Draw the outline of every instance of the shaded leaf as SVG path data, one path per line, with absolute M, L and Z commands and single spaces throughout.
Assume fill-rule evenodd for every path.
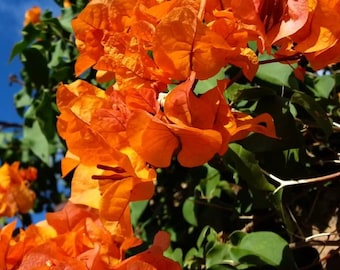
M 41 129 L 40 125 L 39 125 L 38 121 L 34 121 L 32 125 L 33 126 L 29 126 L 25 125 L 23 131 L 24 137 L 33 153 L 39 157 L 42 161 L 48 165 L 50 164 L 49 148 L 49 144 L 45 136 L 43 135 L 44 133 Z
M 291 252 L 286 241 L 278 235 L 272 232 L 254 232 L 243 236 L 239 243 L 230 249 L 231 255 L 234 260 L 251 266 L 271 265 L 276 267 L 281 270 L 292 269 L 297 269 Z
M 306 110 L 309 115 L 314 119 L 316 126 L 320 128 L 324 133 L 326 137 L 329 137 L 332 133 L 333 132 L 331 123 L 327 116 L 327 115 L 320 105 L 311 97 L 308 95 L 302 92 L 298 91 L 294 91 L 294 93 L 291 98 L 291 103 L 299 105 Z
M 229 149 L 224 158 L 226 164 L 233 164 L 236 173 L 238 173 L 242 179 L 246 181 L 250 188 L 257 189 L 267 191 L 272 191 L 275 189 L 273 185 L 269 183 L 263 174 L 253 153 L 250 152 L 244 148 L 240 145 L 235 143 L 229 144 Z

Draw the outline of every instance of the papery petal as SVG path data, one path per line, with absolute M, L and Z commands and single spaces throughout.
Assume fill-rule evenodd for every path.
M 103 171 L 98 169 L 93 165 L 88 165 L 80 164 L 75 171 L 72 182 L 71 187 L 71 197 L 70 199 L 72 203 L 87 205 L 93 208 L 98 209 L 100 204 L 101 196 L 99 189 L 99 185 L 98 180 L 91 179 L 91 176 L 100 174 Z
M 226 57 L 232 50 L 226 43 L 223 38 L 214 32 L 208 29 L 208 27 L 198 20 L 196 11 L 188 7 L 182 7 L 180 8 L 175 8 L 157 25 L 155 35 L 153 47 L 153 54 L 156 64 L 172 78 L 178 80 L 185 80 L 189 75 L 191 70 L 195 71 L 198 79 L 206 79 L 216 74 L 226 64 Z
M 236 124 L 237 126 L 232 129 L 228 129 L 231 135 L 231 141 L 241 140 L 248 136 L 252 132 L 259 133 L 272 138 L 277 138 L 276 131 L 273 119 L 270 114 L 264 113 L 254 118 L 240 114 L 235 113 L 236 119 Z
M 219 131 L 209 129 L 203 130 L 195 128 L 189 127 L 181 127 L 173 125 L 169 125 L 170 128 L 177 137 L 179 138 L 181 147 L 179 151 L 177 156 L 179 163 L 183 166 L 188 167 L 192 167 L 199 166 L 209 161 L 220 149 L 222 142 L 222 137 Z
M 12 234 L 15 228 L 16 224 L 16 222 L 14 221 L 12 222 L 0 229 L 0 265 L 4 268 L 2 269 L 6 269 L 7 259 L 7 253 L 10 245 L 10 241 L 12 237 Z
M 128 121 L 127 134 L 130 144 L 135 151 L 144 159 L 149 163 L 156 167 L 165 167 L 169 166 L 173 155 L 175 151 L 179 146 L 179 143 L 177 138 L 163 122 L 144 111 L 135 111 L 135 112 Z

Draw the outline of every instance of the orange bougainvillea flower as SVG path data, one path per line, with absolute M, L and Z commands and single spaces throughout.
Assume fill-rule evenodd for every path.
M 224 24 L 226 31 L 217 31 L 221 24 L 217 22 L 218 26 L 216 24 L 212 30 L 199 19 L 197 15 L 197 11 L 189 7 L 177 7 L 167 14 L 156 27 L 155 35 L 153 45 L 153 54 L 156 64 L 173 79 L 178 80 L 185 80 L 189 75 L 191 71 L 195 71 L 198 79 L 207 79 L 215 74 L 223 67 L 230 63 L 237 65 L 243 68 L 248 65 L 252 65 L 254 67 L 245 69 L 244 73 L 249 79 L 253 78 L 258 67 L 257 58 L 254 52 L 249 59 L 250 52 L 246 54 L 241 52 L 247 47 L 247 34 L 245 31 L 241 32 L 235 27 L 229 30 L 227 24 Z
M 302 29 L 292 37 L 292 42 L 294 42 L 293 51 L 303 53 L 314 69 L 318 70 L 330 64 L 334 64 L 340 60 L 340 44 L 339 39 L 340 31 L 337 22 L 340 18 L 340 2 L 336 0 L 331 1 L 320 0 L 316 1 L 308 1 L 310 10 L 309 17 L 309 23 Z
M 0 169 L 0 216 L 5 216 L 10 217 L 14 216 L 18 212 L 23 213 L 27 213 L 33 206 L 35 198 L 35 193 L 29 187 L 29 182 L 36 179 L 36 169 L 34 168 L 27 169 L 27 171 L 19 169 L 20 163 L 15 161 L 12 165 L 5 163 Z
M 125 103 L 125 98 L 128 92 L 112 90 L 103 91 L 83 81 L 77 81 L 69 85 L 60 85 L 57 94 L 57 102 L 61 112 L 57 125 L 59 134 L 65 139 L 69 152 L 63 163 L 64 174 L 77 167 L 72 182 L 71 201 L 75 203 L 84 204 L 100 210 L 101 217 L 115 221 L 121 218 L 130 201 L 148 199 L 153 195 L 155 178 L 156 174 L 129 144 L 126 132 L 126 125 L 131 113 Z
M 132 147 L 149 163 L 157 167 L 165 167 L 169 166 L 173 155 L 177 155 L 179 162 L 184 166 L 193 167 L 204 163 L 213 157 L 214 154 L 218 152 L 222 146 L 222 138 L 221 133 L 217 130 L 221 125 L 219 118 L 220 114 L 223 110 L 223 102 L 221 105 L 213 98 L 202 99 L 201 102 L 190 92 L 195 79 L 195 73 L 193 72 L 191 77 L 185 82 L 179 85 L 174 89 L 170 93 L 165 99 L 164 114 L 161 110 L 158 114 L 154 115 L 142 110 L 136 110 L 129 120 L 127 129 L 129 141 Z M 204 107 L 199 110 L 197 102 Z M 159 154 L 161 150 L 162 155 Z
M 179 263 L 175 262 L 170 259 L 163 256 L 163 252 L 169 247 L 170 243 L 170 238 L 169 234 L 163 231 L 159 231 L 155 236 L 153 245 L 147 250 L 129 258 L 125 260 L 119 265 L 116 266 L 112 269 L 117 270 L 131 270 L 135 269 L 158 270 L 162 269 L 175 270 L 181 270 Z
M 155 20 L 152 16 L 145 13 L 146 5 L 136 6 L 136 1 L 91 1 L 86 7 L 72 23 L 76 38 L 76 43 L 80 53 L 75 66 L 76 75 L 79 75 L 87 69 L 91 67 L 102 72 L 99 75 L 101 81 L 115 78 L 120 88 L 127 85 L 134 87 L 143 86 L 152 86 L 155 81 L 162 81 L 169 82 L 168 78 L 164 77 L 149 55 Z M 150 1 L 150 5 L 159 3 Z
M 258 132 L 275 138 L 275 129 L 272 123 L 272 118 L 268 115 L 253 119 L 249 116 L 246 122 L 240 117 L 234 115 L 222 94 L 223 82 L 219 83 L 218 86 L 202 95 L 196 96 L 193 92 L 192 87 L 195 81 L 195 73 L 192 72 L 188 80 L 174 88 L 165 98 L 164 107 L 164 111 L 151 114 L 143 110 L 136 110 L 129 119 L 127 129 L 130 145 L 149 163 L 157 167 L 166 167 L 170 165 L 173 156 L 177 156 L 178 161 L 184 166 L 189 167 L 199 166 L 210 160 L 216 154 L 223 155 L 226 151 L 231 138 L 238 139 L 246 137 L 251 132 Z M 264 122 L 264 126 L 259 124 Z
M 133 236 L 132 229 L 128 226 L 130 221 L 129 208 L 120 222 L 108 223 L 102 222 L 99 217 L 97 210 L 85 206 L 75 205 L 68 202 L 62 210 L 52 213 L 47 213 L 46 220 L 35 225 L 30 225 L 24 232 L 22 229 L 16 237 L 12 237 L 12 233 L 15 227 L 15 223 L 10 224 L 1 229 L 0 234 L 0 265 L 6 269 L 10 270 L 19 269 L 25 269 L 29 270 L 36 269 L 88 269 L 92 270 L 101 269 L 112 269 L 113 266 L 121 264 L 124 259 L 126 250 L 137 245 L 141 242 Z
M 37 6 L 33 6 L 32 8 L 26 11 L 25 15 L 24 26 L 28 25 L 30 23 L 35 24 L 39 22 L 40 22 L 41 10 L 41 8 Z
M 72 5 L 71 1 L 69 0 L 64 0 L 63 5 L 64 8 L 70 8 Z

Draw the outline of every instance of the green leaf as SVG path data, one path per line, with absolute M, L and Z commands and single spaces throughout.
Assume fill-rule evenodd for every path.
M 183 263 L 183 253 L 182 249 L 178 248 L 177 248 L 173 250 L 170 248 L 172 247 L 168 248 L 164 253 L 164 257 L 165 256 L 181 264 Z
M 20 91 L 15 94 L 14 97 L 15 106 L 20 116 L 23 116 L 24 111 L 25 107 L 29 106 L 32 102 L 33 100 L 31 96 L 27 92 L 27 90 L 24 86 Z
M 280 86 L 286 86 L 292 88 L 296 88 L 298 87 L 298 83 L 294 75 L 293 74 L 294 67 L 290 65 L 285 65 L 281 63 L 275 62 L 276 63 L 262 64 L 260 65 L 258 70 L 256 74 L 256 77 L 271 84 L 274 84 Z M 266 60 L 271 59 L 271 57 L 267 55 L 262 55 L 264 56 L 261 56 L 260 60 Z
M 28 26 L 25 26 L 22 32 L 23 36 L 23 40 L 15 44 L 13 48 L 12 49 L 10 56 L 9 61 L 12 61 L 15 56 L 22 53 L 24 49 L 28 48 L 28 46 L 38 38 L 41 33 L 34 25 L 30 24 L 26 25 Z
M 220 80 L 225 79 L 225 68 L 222 68 L 217 74 L 210 78 L 206 80 L 198 80 L 198 81 L 195 86 L 194 90 L 193 90 L 195 94 L 203 94 L 208 91 L 216 87 L 217 85 L 217 81 Z
M 24 138 L 26 141 L 29 147 L 35 155 L 41 159 L 42 161 L 48 165 L 50 164 L 49 148 L 49 144 L 42 130 L 41 129 L 38 121 L 34 121 L 32 125 L 33 126 L 29 126 L 25 125 L 23 130 Z
M 182 211 L 184 219 L 190 224 L 194 226 L 197 226 L 198 224 L 197 219 L 195 213 L 195 198 L 193 197 L 188 197 L 185 201 L 182 208 Z
M 74 16 L 71 6 L 70 8 L 66 8 L 62 9 L 62 14 L 60 20 L 59 20 L 61 25 L 67 32 L 71 33 L 73 32 L 71 24 L 71 22 Z
M 216 241 L 215 240 L 213 247 L 209 249 L 205 257 L 206 257 L 206 265 L 207 269 L 209 269 L 214 266 L 219 265 L 226 262 L 227 261 L 231 261 L 230 252 L 230 245 Z
M 289 269 L 292 270 L 297 269 L 294 260 L 293 256 L 290 250 L 286 241 L 278 235 L 272 232 L 254 232 L 244 236 L 237 245 L 230 248 L 231 255 L 234 260 L 244 264 L 248 264 L 250 266 L 255 266 L 270 265 L 276 267 L 280 270 L 285 270 Z
M 22 61 L 27 72 L 30 78 L 37 88 L 39 88 L 42 86 L 48 87 L 49 77 L 49 71 L 47 66 L 47 62 L 45 58 L 42 54 L 37 48 L 32 47 L 26 49 L 22 51 L 23 56 Z
M 291 98 L 291 103 L 296 104 L 300 106 L 305 109 L 308 114 L 314 119 L 316 126 L 320 128 L 323 132 L 327 139 L 333 132 L 331 123 L 325 112 L 322 108 L 313 98 L 306 94 L 302 92 L 298 91 L 294 91 L 294 93 Z
M 335 86 L 335 79 L 333 76 L 327 75 L 329 76 L 325 75 L 323 76 L 317 77 L 314 82 L 314 89 L 309 87 L 314 93 L 316 97 L 320 97 L 323 98 L 328 99 L 331 93 Z
M 231 164 L 235 168 L 235 172 L 240 175 L 241 178 L 246 181 L 249 186 L 253 189 L 256 189 L 266 191 L 274 191 L 275 187 L 268 182 L 266 178 L 262 172 L 260 167 L 253 153 L 248 151 L 240 145 L 235 143 L 229 144 L 229 149 L 225 155 L 224 160 L 227 165 Z
M 200 185 L 198 186 L 199 190 L 203 193 L 206 198 L 210 199 L 214 197 L 219 197 L 221 192 L 221 190 L 218 186 L 220 182 L 220 175 L 219 171 L 212 167 L 207 164 L 203 166 L 207 167 L 207 174 L 205 178 L 200 180 Z
M 280 151 L 291 148 L 297 148 L 303 146 L 303 138 L 301 134 L 296 125 L 296 122 L 294 118 L 291 113 L 288 99 L 276 95 L 274 96 L 267 96 L 260 99 L 257 103 L 256 109 L 255 111 L 256 115 L 263 113 L 269 113 L 273 117 L 276 131 L 278 139 L 269 138 L 261 134 L 254 133 L 249 136 L 241 141 L 240 140 L 240 144 L 248 150 L 252 152 Z
M 142 201 L 140 201 L 130 202 L 131 216 L 131 221 L 133 226 L 135 226 L 139 223 L 138 222 L 144 211 L 148 205 L 148 201 L 146 200 Z
M 273 89 L 266 87 L 252 87 L 248 85 L 240 85 L 235 83 L 229 87 L 228 88 L 226 92 L 226 96 L 230 101 L 234 102 L 238 102 L 244 100 L 248 100 L 248 101 L 252 100 L 256 100 L 261 98 L 265 96 L 268 96 L 275 95 L 275 91 Z
M 3 149 L 8 149 L 8 143 L 13 140 L 15 136 L 14 133 L 10 132 L 0 132 L 0 148 Z
M 56 135 L 56 111 L 54 111 L 53 104 L 54 106 L 55 102 L 50 92 L 46 91 L 44 91 L 42 95 L 41 100 L 36 107 L 35 114 L 36 112 L 36 119 L 38 120 L 43 132 L 47 139 L 52 140 Z

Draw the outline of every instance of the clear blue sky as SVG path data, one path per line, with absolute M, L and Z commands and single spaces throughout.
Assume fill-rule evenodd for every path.
M 23 121 L 17 114 L 14 106 L 13 95 L 21 89 L 20 85 L 16 85 L 9 86 L 9 82 L 8 79 L 9 75 L 14 74 L 19 75 L 21 68 L 21 64 L 18 58 L 16 58 L 9 64 L 9 58 L 13 45 L 21 40 L 21 31 L 23 23 L 25 11 L 33 6 L 39 6 L 43 11 L 47 9 L 51 10 L 54 16 L 59 16 L 60 10 L 53 0 L 0 0 L 0 34 L 1 32 L 0 41 L 1 46 L 0 55 L 0 121 L 22 123 Z

